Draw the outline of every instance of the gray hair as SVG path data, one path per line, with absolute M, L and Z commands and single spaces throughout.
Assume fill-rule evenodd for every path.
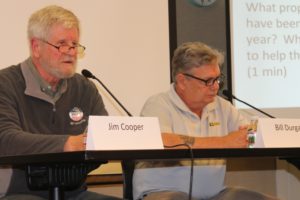
M 193 68 L 201 67 L 201 66 L 206 64 L 210 64 L 217 61 L 220 67 L 222 65 L 224 61 L 224 57 L 223 53 L 222 53 L 216 49 L 214 49 L 203 43 L 199 42 L 188 42 L 181 45 L 175 50 L 174 55 L 172 59 L 172 80 L 175 81 L 176 79 L 175 80 L 176 75 L 180 73 L 184 73 L 189 71 Z
M 27 32 L 28 38 L 29 40 L 35 37 L 41 39 L 47 39 L 49 32 L 53 25 L 58 24 L 62 25 L 66 28 L 77 28 L 79 32 L 79 20 L 75 15 L 75 14 L 70 11 L 59 6 L 54 5 L 50 5 L 39 10 L 32 14 L 30 18 L 28 23 Z

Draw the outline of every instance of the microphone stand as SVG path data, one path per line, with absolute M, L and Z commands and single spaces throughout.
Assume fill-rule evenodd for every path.
M 87 70 L 83 70 L 82 73 L 86 78 L 90 78 L 94 79 L 99 82 L 102 86 L 110 95 L 118 104 L 127 114 L 128 116 L 132 117 L 132 115 L 122 104 L 110 91 L 104 84 L 104 83 L 90 72 Z
M 251 105 L 246 102 L 239 99 L 233 95 L 232 96 L 233 98 L 239 101 L 252 108 L 258 111 L 259 112 L 260 112 L 271 118 L 275 118 L 275 117 L 257 108 Z
M 111 96 L 127 114 L 127 115 L 131 117 L 132 115 L 122 104 L 110 91 L 98 78 L 94 77 L 94 79 L 98 81 L 103 87 L 104 89 L 105 87 L 105 89 Z

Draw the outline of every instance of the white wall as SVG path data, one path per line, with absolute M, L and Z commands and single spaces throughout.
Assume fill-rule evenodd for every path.
M 29 56 L 26 34 L 27 21 L 32 12 L 46 5 L 54 4 L 59 5 L 71 10 L 78 16 L 81 21 L 81 43 L 87 47 L 85 57 L 79 61 L 78 68 L 78 73 L 84 68 L 88 69 L 101 80 L 132 114 L 138 115 L 143 104 L 147 97 L 155 93 L 168 89 L 170 81 L 169 52 L 168 11 L 168 0 L 154 0 L 150 1 L 146 0 L 84 0 L 28 0 L 24 1 L 14 0 L 1 0 L 0 13 L 1 36 L 0 41 L 1 46 L 0 51 L 1 58 L 0 63 L 0 69 L 21 62 Z M 126 115 L 113 106 L 119 107 L 109 98 L 104 98 L 106 105 L 111 115 Z M 107 94 L 100 89 L 103 97 Z

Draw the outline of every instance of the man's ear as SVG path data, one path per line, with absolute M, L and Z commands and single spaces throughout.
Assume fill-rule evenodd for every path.
M 32 56 L 37 57 L 39 57 L 40 53 L 40 43 L 38 39 L 32 38 L 30 41 L 30 46 L 32 54 Z
M 187 81 L 185 76 L 181 73 L 177 74 L 175 78 L 176 80 L 176 84 L 179 89 L 183 90 L 186 86 L 186 81 Z

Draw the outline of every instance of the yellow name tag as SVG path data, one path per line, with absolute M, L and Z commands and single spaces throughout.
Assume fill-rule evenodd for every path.
M 211 122 L 210 121 L 209 126 L 219 126 L 220 124 L 220 122 Z

